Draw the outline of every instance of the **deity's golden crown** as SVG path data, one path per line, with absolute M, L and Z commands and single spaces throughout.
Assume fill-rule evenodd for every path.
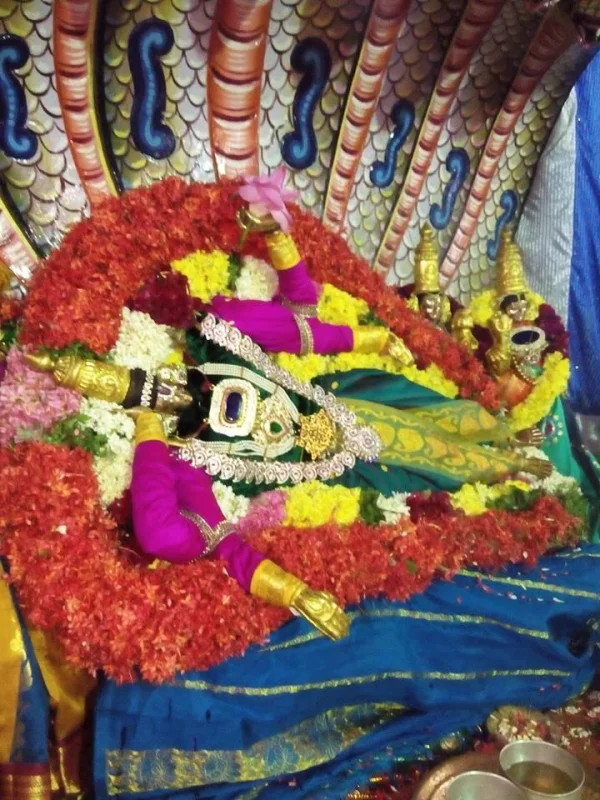
M 514 240 L 512 229 L 504 228 L 501 235 L 501 242 L 497 259 L 496 288 L 498 297 L 502 298 L 508 295 L 526 293 L 528 288 L 525 278 L 522 256 L 520 249 Z
M 440 291 L 439 272 L 439 253 L 434 239 L 433 230 L 427 222 L 422 229 L 420 242 L 415 251 L 415 264 L 414 269 L 415 283 L 414 294 L 419 295 L 426 293 L 437 293 Z

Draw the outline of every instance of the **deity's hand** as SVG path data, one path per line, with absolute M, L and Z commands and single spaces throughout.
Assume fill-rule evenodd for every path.
M 411 366 L 416 362 L 410 350 L 402 340 L 393 334 L 390 334 L 387 347 L 387 352 L 391 358 L 395 360 L 401 367 Z
M 291 603 L 291 607 L 321 632 L 333 640 L 338 640 L 348 635 L 350 624 L 348 617 L 338 605 L 334 597 L 326 591 L 316 591 L 305 585 Z
M 531 474 L 540 479 L 545 479 L 551 475 L 553 468 L 551 462 L 540 458 L 529 458 L 525 460 L 522 468 L 524 472 Z
M 535 427 L 521 431 L 516 435 L 517 442 L 521 445 L 539 447 L 544 442 L 545 438 L 543 431 L 540 428 Z
M 284 570 L 270 560 L 265 559 L 257 567 L 252 578 L 250 589 L 252 595 L 277 606 L 290 608 L 302 616 L 322 633 L 335 641 L 342 638 L 348 633 L 350 623 L 348 618 L 341 609 L 332 595 L 327 592 L 314 590 L 296 576 Z
M 250 232 L 259 231 L 265 233 L 280 228 L 284 233 L 288 233 L 291 220 L 291 216 L 286 204 L 295 201 L 298 196 L 297 192 L 285 188 L 286 169 L 282 166 L 267 176 L 244 177 L 242 186 L 237 190 L 240 197 L 248 203 L 247 209 L 243 209 L 238 215 L 238 223 L 242 229 L 242 236 L 243 240 Z

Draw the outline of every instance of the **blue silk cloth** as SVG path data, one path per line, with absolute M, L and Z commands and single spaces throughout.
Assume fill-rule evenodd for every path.
M 338 643 L 330 642 L 297 618 L 279 629 L 265 645 L 211 669 L 178 676 L 171 685 L 153 686 L 144 682 L 120 686 L 110 681 L 103 684 L 96 710 L 95 745 L 95 798 L 145 798 L 278 800 L 282 798 L 342 798 L 374 774 L 391 768 L 396 761 L 428 757 L 434 745 L 450 734 L 476 728 L 494 708 L 507 703 L 542 708 L 559 706 L 587 687 L 600 663 L 600 546 L 592 545 L 542 559 L 535 569 L 512 567 L 491 577 L 470 570 L 459 573 L 451 582 L 436 581 L 426 592 L 402 604 L 370 599 L 354 610 L 350 636 Z

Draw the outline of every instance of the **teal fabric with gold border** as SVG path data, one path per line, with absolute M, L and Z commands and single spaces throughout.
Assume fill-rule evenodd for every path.
M 394 759 L 427 757 L 429 746 L 460 729 L 473 728 L 501 704 L 526 704 L 538 707 L 558 706 L 586 687 L 600 665 L 599 634 L 592 622 L 600 619 L 600 546 L 592 546 L 543 559 L 534 570 L 513 567 L 492 578 L 465 570 L 451 582 L 436 582 L 426 593 L 401 604 L 372 599 L 354 610 L 350 637 L 335 644 L 316 633 L 303 620 L 294 620 L 275 633 L 267 644 L 209 670 L 177 676 L 171 685 L 155 686 L 142 682 L 120 686 L 108 681 L 101 690 L 96 713 L 95 797 L 180 799 L 254 797 L 269 800 L 285 798 L 339 798 L 373 774 L 389 767 Z

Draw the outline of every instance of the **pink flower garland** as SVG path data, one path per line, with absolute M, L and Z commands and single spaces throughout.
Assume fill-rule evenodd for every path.
M 237 523 L 237 529 L 240 534 L 245 536 L 271 528 L 276 528 L 283 524 L 286 514 L 286 493 L 281 490 L 273 490 L 262 494 L 252 501 L 247 515 Z
M 79 395 L 69 390 L 57 387 L 51 376 L 31 369 L 27 365 L 22 351 L 12 347 L 7 357 L 5 377 L 0 386 L 0 444 L 5 445 L 19 439 L 20 432 L 26 430 L 41 433 L 47 431 L 58 421 L 66 416 L 77 413 L 80 409 L 81 399 Z

